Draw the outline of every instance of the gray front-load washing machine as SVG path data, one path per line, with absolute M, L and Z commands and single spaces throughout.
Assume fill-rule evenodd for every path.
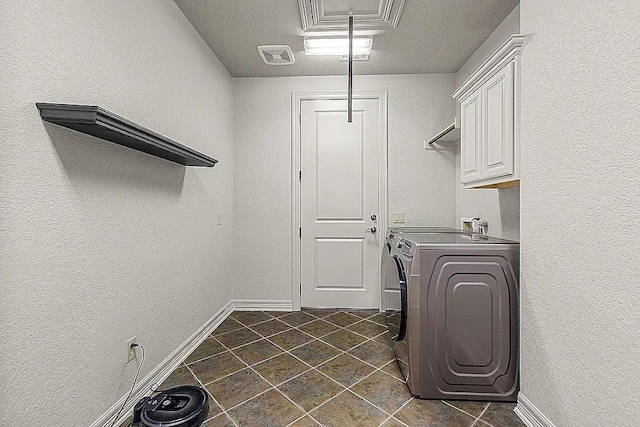
M 518 343 L 519 243 L 470 233 L 406 233 L 398 232 L 389 240 L 389 260 L 385 266 L 385 281 L 396 280 L 401 291 L 400 311 L 389 311 L 388 318 L 395 353 L 410 391 L 421 398 L 514 401 L 518 391 Z

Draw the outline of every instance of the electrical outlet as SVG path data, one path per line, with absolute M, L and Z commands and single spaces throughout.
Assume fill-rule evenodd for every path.
M 126 363 L 136 358 L 136 354 L 135 347 L 131 346 L 137 341 L 137 337 L 135 336 L 126 341 Z
M 405 216 L 404 212 L 393 212 L 392 217 L 392 222 L 395 224 L 403 224 L 405 221 Z

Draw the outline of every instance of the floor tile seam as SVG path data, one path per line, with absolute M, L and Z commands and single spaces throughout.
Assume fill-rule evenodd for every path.
M 256 342 L 261 340 L 264 339 L 263 337 L 258 334 L 261 337 L 257 339 L 237 346 L 231 347 L 225 345 L 220 342 L 223 345 L 229 350 L 231 350 L 246 346 L 246 345 L 253 344 Z M 255 334 L 256 332 L 252 330 Z M 247 329 L 249 329 L 248 327 Z
M 282 323 L 286 326 L 290 326 L 287 323 L 282 321 L 278 318 L 272 317 L 272 318 L 249 325 L 245 324 L 241 322 L 245 327 L 252 327 L 270 322 L 276 321 Z
M 337 358 L 343 354 L 345 354 L 343 351 L 338 349 L 340 352 L 340 353 L 324 361 L 323 361 L 315 366 L 311 366 L 314 368 L 321 366 Z M 307 365 L 311 365 L 309 363 L 305 362 Z M 295 355 L 292 356 L 296 357 Z
M 335 397 L 342 393 L 346 390 L 343 385 L 341 390 L 337 393 L 331 396 L 327 399 L 323 401 L 319 404 L 315 406 L 311 409 L 308 411 L 305 410 L 306 414 L 307 415 L 311 416 L 311 413 L 322 406 L 327 403 Z M 313 419 L 320 424 L 317 420 Z
M 362 396 L 350 388 L 353 386 L 350 386 L 347 390 L 354 394 L 356 396 L 360 398 L 382 412 L 384 414 L 387 416 L 391 416 L 391 414 L 387 411 L 381 408 L 377 405 Z
M 318 421 L 312 416 L 311 412 L 317 411 L 319 409 L 328 403 L 332 400 L 336 398 L 347 391 L 347 389 L 342 386 L 343 388 L 343 390 L 342 390 L 316 407 L 311 411 L 309 411 L 309 415 L 315 420 Z M 321 424 L 322 426 L 322 423 L 318 423 Z
M 411 427 L 396 416 L 400 411 L 416 398 L 415 396 L 412 396 L 409 400 L 394 412 L 392 413 L 391 417 L 395 420 L 399 421 L 402 424 L 408 427 Z
M 393 420 L 399 423 L 404 426 L 409 427 L 411 427 L 410 426 L 396 418 L 392 416 L 388 416 L 390 417 L 388 418 L 380 424 L 379 425 L 378 427 L 382 427 L 384 424 L 390 420 Z
M 227 419 L 229 419 L 233 424 L 233 426 L 238 427 L 239 427 L 239 424 L 235 421 L 236 420 L 229 415 L 230 414 L 222 413 L 224 414 L 219 414 L 212 418 L 208 420 L 207 421 L 211 420 L 215 418 L 217 418 L 221 416 L 226 415 Z
M 352 330 L 348 329 L 348 327 L 365 320 L 367 319 L 362 319 L 358 321 L 353 323 L 346 326 L 342 326 L 332 322 L 329 320 L 325 320 L 325 321 L 338 328 L 338 330 L 333 331 L 319 337 L 317 338 L 325 337 L 328 335 L 335 333 L 342 329 L 355 334 L 368 340 L 375 338 L 383 334 L 388 331 L 388 330 L 376 335 L 373 337 L 368 337 Z M 302 329 L 301 332 L 305 332 Z M 299 326 L 303 326 L 305 325 L 301 325 Z M 294 328 L 298 329 L 298 327 Z
M 287 380 L 275 385 L 270 381 L 266 378 L 259 372 L 245 362 L 240 359 L 246 366 L 246 367 L 252 371 L 257 375 L 264 381 L 271 386 L 266 390 L 244 401 L 233 406 L 228 409 L 230 411 L 235 408 L 249 401 L 262 395 L 271 390 L 275 390 L 297 407 L 303 411 L 304 415 L 307 415 L 307 411 L 306 411 L 276 387 L 283 384 L 289 380 Z M 313 369 L 311 366 L 310 368 L 298 375 L 300 375 Z M 237 358 L 238 356 L 230 350 Z M 310 365 L 304 363 L 308 366 Z
M 332 323 L 329 324 L 332 326 L 334 326 L 338 328 L 338 329 L 332 331 L 323 335 L 316 337 L 318 339 L 322 338 L 337 332 L 341 329 L 346 329 Z M 306 335 L 310 335 L 310 334 L 301 329 L 300 329 L 297 327 L 294 328 L 297 329 L 302 332 L 308 334 Z M 300 325 L 303 326 L 305 325 Z
M 194 361 L 188 362 L 186 362 L 186 359 L 191 355 L 189 354 L 182 363 L 186 366 L 190 364 L 193 364 L 205 360 L 223 353 L 228 350 L 223 350 L 223 351 L 198 359 Z M 211 339 L 215 340 L 218 344 L 222 346 L 226 349 L 226 347 L 224 347 L 222 343 L 215 339 L 215 337 L 207 338 L 207 339 Z M 195 350 L 194 348 L 194 352 L 197 348 L 197 346 Z
M 323 372 L 316 368 L 312 368 L 316 371 L 321 375 L 327 378 L 333 382 L 337 384 L 344 389 L 340 393 L 337 394 L 340 394 L 344 391 L 348 389 L 348 387 L 347 387 Z M 336 394 L 336 395 L 332 397 L 332 398 L 338 395 Z M 319 365 L 319 367 L 321 366 L 323 365 Z
M 295 355 L 295 354 L 291 353 L 292 350 L 295 350 L 304 346 L 315 340 L 310 341 L 298 346 L 292 348 L 288 350 L 283 347 L 272 341 L 267 339 L 269 342 L 280 349 L 285 353 L 289 355 L 308 366 L 312 368 L 314 367 L 311 365 Z
M 311 411 L 309 411 L 310 413 L 318 409 L 329 402 L 330 401 L 336 398 L 342 394 L 346 392 L 350 392 L 357 397 L 361 399 L 382 412 L 385 415 L 390 417 L 390 414 L 386 411 L 374 404 L 348 388 L 345 388 L 345 389 L 335 395 Z
M 281 333 L 283 333 L 291 330 L 293 328 L 290 328 L 273 334 L 267 335 L 261 335 L 264 339 L 268 339 L 272 337 Z
M 362 359 L 361 359 L 354 355 L 348 352 L 354 349 L 352 347 L 351 349 L 345 352 L 347 354 L 361 362 L 362 362 L 372 367 L 377 370 L 380 369 L 388 364 L 388 362 L 383 365 L 380 367 L 378 367 Z M 393 361 L 393 360 L 394 359 L 390 360 Z
M 231 349 L 236 349 L 248 346 L 254 344 L 259 341 L 264 339 L 270 342 L 267 337 L 261 336 L 261 338 L 255 341 L 250 342 L 245 344 L 240 345 L 240 346 L 234 347 Z M 254 332 L 257 333 L 257 332 L 247 327 L 247 329 L 249 329 Z M 222 343 L 219 344 L 223 345 Z
M 312 366 L 311 368 L 305 370 L 297 374 L 296 374 L 292 377 L 280 382 L 276 384 L 275 384 L 264 377 L 263 377 L 268 383 L 274 385 L 272 386 L 276 388 L 281 386 L 292 380 L 313 370 Z M 257 371 L 256 373 L 260 375 Z
M 373 337 L 369 337 L 361 334 L 355 331 L 349 329 L 345 327 L 344 329 L 361 337 L 366 338 L 366 340 L 373 340 Z M 375 336 L 378 337 L 376 336 L 381 335 L 379 334 Z
M 228 350 L 250 369 L 264 380 L 275 388 L 285 383 L 291 379 L 296 377 L 313 369 L 313 366 L 307 363 L 303 360 L 292 354 L 285 349 L 270 341 L 274 345 L 282 350 L 283 352 L 275 356 L 252 365 L 247 364 L 244 360 L 240 359 L 232 350 Z M 256 370 L 253 367 L 282 355 L 283 354 L 287 354 L 296 359 L 305 365 L 309 368 L 293 377 L 280 383 L 275 385 Z
M 217 336 L 236 331 L 242 329 L 247 326 L 240 324 L 241 326 L 235 329 L 219 333 L 219 334 L 214 335 L 215 329 L 208 335 L 212 338 L 216 338 Z M 238 323 L 240 323 L 239 321 Z
M 491 404 L 491 402 L 487 402 L 484 409 L 482 411 L 477 417 L 478 420 L 484 415 L 489 408 Z
M 290 327 L 290 328 L 284 331 L 279 332 L 275 334 L 273 334 L 268 337 L 263 338 L 268 339 L 280 334 L 287 332 L 291 330 L 296 330 L 306 335 L 314 340 L 317 338 L 313 336 L 312 335 L 301 330 L 296 327 Z M 309 342 L 307 342 L 303 344 L 292 348 L 297 348 L 308 343 Z M 248 327 L 247 328 L 256 333 L 259 333 Z M 272 344 L 278 345 L 277 344 L 270 340 Z
M 474 423 L 470 426 L 473 427 L 477 425 L 480 425 L 480 423 L 485 424 L 489 424 L 479 419 L 485 414 L 491 404 L 491 402 L 487 402 L 487 403 L 484 408 L 479 415 L 475 418 Z
M 370 340 L 369 338 L 365 338 L 367 339 L 361 343 L 358 344 L 351 347 L 346 350 L 343 350 L 328 342 L 323 340 L 323 342 L 336 348 L 337 348 L 342 351 L 346 352 L 350 351 L 355 348 L 361 345 L 367 343 L 365 342 Z M 320 339 L 319 337 L 318 339 Z
M 394 358 L 387 363 L 380 367 L 379 369 L 383 372 L 402 382 L 406 384 L 406 380 L 402 379 L 400 379 L 389 373 L 383 370 L 386 367 L 390 365 L 395 363 L 397 366 L 397 361 L 394 354 Z M 398 368 L 399 369 L 400 369 L 399 365 Z
M 315 341 L 319 340 L 319 338 L 317 338 L 310 336 L 313 339 L 302 344 L 291 348 L 290 349 L 286 349 L 280 345 L 273 341 L 267 338 L 264 338 L 272 344 L 281 349 L 286 353 L 301 361 L 310 366 L 310 365 L 303 360 L 299 358 L 295 355 L 290 352 L 297 349 L 298 349 Z M 329 343 L 324 343 L 327 344 Z
M 288 325 L 292 328 L 297 328 L 301 326 L 303 326 L 316 321 L 318 320 L 318 318 L 314 318 L 306 322 L 302 323 L 298 325 L 292 325 L 283 320 L 279 320 L 282 322 Z
M 282 351 L 274 355 L 267 358 L 254 363 L 250 364 L 240 358 L 237 354 L 233 353 L 233 354 L 245 363 L 248 367 L 252 367 L 262 363 L 267 362 L 285 353 Z M 279 350 L 281 350 L 280 347 Z
M 359 397 L 381 410 L 390 417 L 394 416 L 391 414 L 395 413 L 395 411 L 389 412 L 379 407 L 362 396 L 352 389 L 354 387 L 368 378 L 377 372 L 382 370 L 379 368 L 355 383 L 348 387 L 346 388 L 350 391 Z M 413 395 L 412 398 L 408 399 L 401 407 L 405 405 L 407 403 L 412 400 Z
M 308 411 L 308 416 L 313 411 L 317 409 L 334 398 L 348 389 L 347 387 L 337 381 L 326 374 L 320 371 L 315 368 L 312 368 L 278 385 L 276 388 L 279 387 L 296 378 L 311 371 L 314 371 L 324 377 L 328 379 L 340 387 L 340 391 L 322 402 L 314 407 Z M 318 421 L 314 419 L 316 422 Z
M 406 425 L 407 424 L 397 418 L 396 415 L 413 400 L 417 398 L 416 397 L 412 395 L 412 397 L 399 408 L 391 414 L 392 417 L 399 420 L 400 421 L 404 424 Z
M 340 350 L 338 351 L 346 352 L 346 351 L 339 348 L 333 344 L 323 340 L 322 338 L 324 338 L 331 334 L 332 333 L 325 335 L 321 338 L 317 338 L 315 339 L 319 340 L 325 344 L 326 344 L 334 348 Z M 333 331 L 336 332 L 338 331 Z
M 243 322 L 242 321 L 235 318 L 233 318 L 234 320 L 242 325 L 247 328 L 251 326 L 253 326 L 264 323 L 274 320 L 276 320 L 280 321 L 280 320 L 273 317 L 268 318 L 270 319 L 264 320 L 250 324 Z M 269 314 L 263 313 L 267 315 Z
M 218 381 L 231 376 L 249 367 L 249 365 L 237 356 L 233 351 L 223 344 L 221 343 L 226 350 L 228 352 L 237 359 L 243 364 L 246 366 L 233 372 L 229 374 L 223 376 L 207 383 L 203 383 L 205 386 L 213 383 L 214 382 Z M 200 380 L 194 372 L 190 370 L 197 379 L 201 382 Z M 224 353 L 219 353 L 222 354 Z
M 479 419 L 481 417 L 477 417 L 467 412 L 462 409 L 457 407 L 454 405 L 447 402 L 443 400 L 439 400 L 446 405 L 455 409 L 473 418 L 474 420 L 475 421 Z
M 310 416 L 309 412 L 307 411 L 294 401 L 290 398 L 284 393 L 276 387 L 275 386 L 275 390 L 277 390 L 283 397 L 291 402 L 295 406 L 303 412 L 302 418 L 305 416 Z M 292 421 L 295 422 L 295 421 L 296 420 Z
M 487 402 L 487 404 L 483 410 L 478 417 L 477 416 L 475 423 L 474 421 L 474 425 L 481 423 L 483 425 L 489 426 L 493 427 L 494 426 L 490 423 L 481 419 L 487 411 L 491 405 L 493 403 L 491 402 Z
M 386 364 L 380 368 L 379 369 L 381 372 L 402 383 L 406 385 L 406 381 L 398 378 L 392 374 L 387 372 L 382 369 L 388 365 L 389 364 Z M 393 359 L 391 362 L 395 362 Z
M 371 319 L 379 314 L 383 313 L 384 312 L 380 312 L 378 313 L 366 318 L 366 320 L 370 320 L 369 321 L 381 326 L 386 327 L 387 327 L 386 322 L 383 324 Z
M 303 412 L 303 416 L 309 413 L 303 408 L 287 396 L 280 390 L 279 391 L 278 386 L 283 384 L 287 382 L 288 380 L 278 384 L 279 385 L 274 385 L 253 368 L 249 367 L 251 369 L 265 381 L 273 387 L 251 398 L 242 403 L 245 403 L 271 390 L 275 390 L 283 396 L 284 398 L 288 400 Z M 312 368 L 305 371 L 306 372 L 312 370 Z
M 337 326 L 342 329 L 346 329 L 347 327 L 352 325 L 356 323 L 359 323 L 361 320 L 349 324 L 344 326 L 333 322 L 329 319 L 325 318 L 322 319 L 332 324 L 336 326 Z M 363 318 L 362 320 L 364 320 Z
M 270 391 L 275 389 L 275 387 L 270 387 L 265 390 L 259 393 L 232 406 L 227 409 L 227 412 L 229 412 L 252 400 Z M 230 418 L 232 418 L 231 415 Z
M 285 427 L 289 427 L 293 425 L 295 423 L 301 420 L 307 416 L 308 416 L 308 414 L 304 414 L 304 415 L 294 420 L 290 423 L 285 426 Z
M 272 389 L 276 388 L 272 383 L 265 378 L 258 372 L 245 362 L 241 359 L 231 350 L 228 350 L 244 364 L 247 366 L 243 369 L 249 369 L 257 375 L 264 381 L 269 385 L 271 386 L 262 392 L 257 394 L 256 395 L 241 402 L 229 408 L 228 411 L 229 411 L 263 394 Z
M 185 364 L 185 366 L 191 373 L 202 388 L 205 389 L 208 395 L 218 406 L 222 411 L 222 413 L 207 419 L 211 419 L 223 414 L 227 416 L 230 420 L 231 419 L 235 426 L 237 426 L 237 423 L 233 420 L 231 416 L 228 415 L 225 408 L 218 401 L 209 391 L 206 387 L 193 371 L 187 366 Z
M 264 337 L 256 331 L 251 328 L 251 327 L 247 326 L 246 328 L 251 331 L 257 334 L 262 337 L 259 339 L 264 339 L 268 341 L 272 344 L 277 346 L 277 347 L 282 349 L 282 350 L 286 352 L 288 351 L 281 346 L 269 339 L 268 337 Z M 282 331 L 278 333 L 271 335 L 270 337 L 286 332 L 291 329 L 295 329 L 297 328 L 293 327 L 285 331 Z M 260 340 L 257 340 L 250 343 L 244 344 L 246 345 L 251 344 Z M 315 338 L 306 333 L 304 333 L 312 338 Z M 294 349 L 300 347 L 300 346 L 298 346 L 291 348 Z M 242 346 L 238 346 L 233 349 L 238 348 Z M 301 331 L 299 331 L 303 333 L 305 332 Z M 300 345 L 304 345 L 307 343 Z

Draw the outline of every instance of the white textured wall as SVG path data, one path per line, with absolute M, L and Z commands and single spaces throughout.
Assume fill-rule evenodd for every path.
M 235 278 L 243 298 L 291 299 L 291 118 L 290 93 L 296 91 L 345 90 L 346 76 L 332 77 L 272 78 L 234 78 L 234 251 L 238 255 Z M 429 75 L 354 76 L 354 90 L 388 90 L 389 134 L 388 164 L 389 212 L 405 211 L 407 225 L 422 225 L 429 224 L 453 226 L 455 214 L 455 157 L 452 151 L 433 152 L 423 150 L 423 141 L 451 122 L 455 112 L 455 104 L 450 95 L 454 89 L 454 74 Z
M 521 232 L 522 323 L 521 392 L 557 426 L 638 426 L 640 422 L 640 235 L 637 226 L 640 222 L 640 119 L 640 50 L 636 36 L 640 33 L 640 4 L 637 0 L 591 1 L 521 0 L 521 27 L 528 37 L 522 53 L 522 141 Z
M 161 361 L 231 298 L 230 243 L 232 236 L 232 82 L 230 76 L 173 2 L 168 0 L 106 1 L 45 0 L 0 3 L 0 145 L 0 256 L 2 270 L 0 300 L 1 337 L 0 354 L 1 393 L 0 426 L 88 425 L 129 390 L 136 364 L 124 365 L 125 341 L 135 334 L 148 353 L 142 377 Z M 221 160 L 214 169 L 189 168 L 48 124 L 44 125 L 35 106 L 37 101 L 97 104 Z M 221 212 L 225 222 L 220 228 L 216 225 L 216 212 Z
M 509 239 L 519 240 L 520 232 L 520 204 L 519 200 L 520 194 L 519 187 L 504 189 L 462 189 L 461 182 L 460 150 L 459 145 L 456 155 L 456 210 L 457 226 L 460 226 L 461 217 L 470 218 L 482 215 L 489 222 L 488 234 Z M 514 9 L 459 70 L 456 74 L 456 86 L 458 87 L 502 45 L 512 34 L 519 33 L 520 27 L 520 7 L 518 4 Z M 460 105 L 456 103 L 458 117 L 460 117 Z

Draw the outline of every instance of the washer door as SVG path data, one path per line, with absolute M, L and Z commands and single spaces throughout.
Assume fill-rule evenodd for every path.
M 392 340 L 400 341 L 404 338 L 406 330 L 407 298 L 407 288 L 406 277 L 402 261 L 397 255 L 391 255 L 390 252 L 383 265 L 384 276 L 385 294 L 386 320 Z M 385 250 L 390 250 L 390 248 L 385 247 Z

